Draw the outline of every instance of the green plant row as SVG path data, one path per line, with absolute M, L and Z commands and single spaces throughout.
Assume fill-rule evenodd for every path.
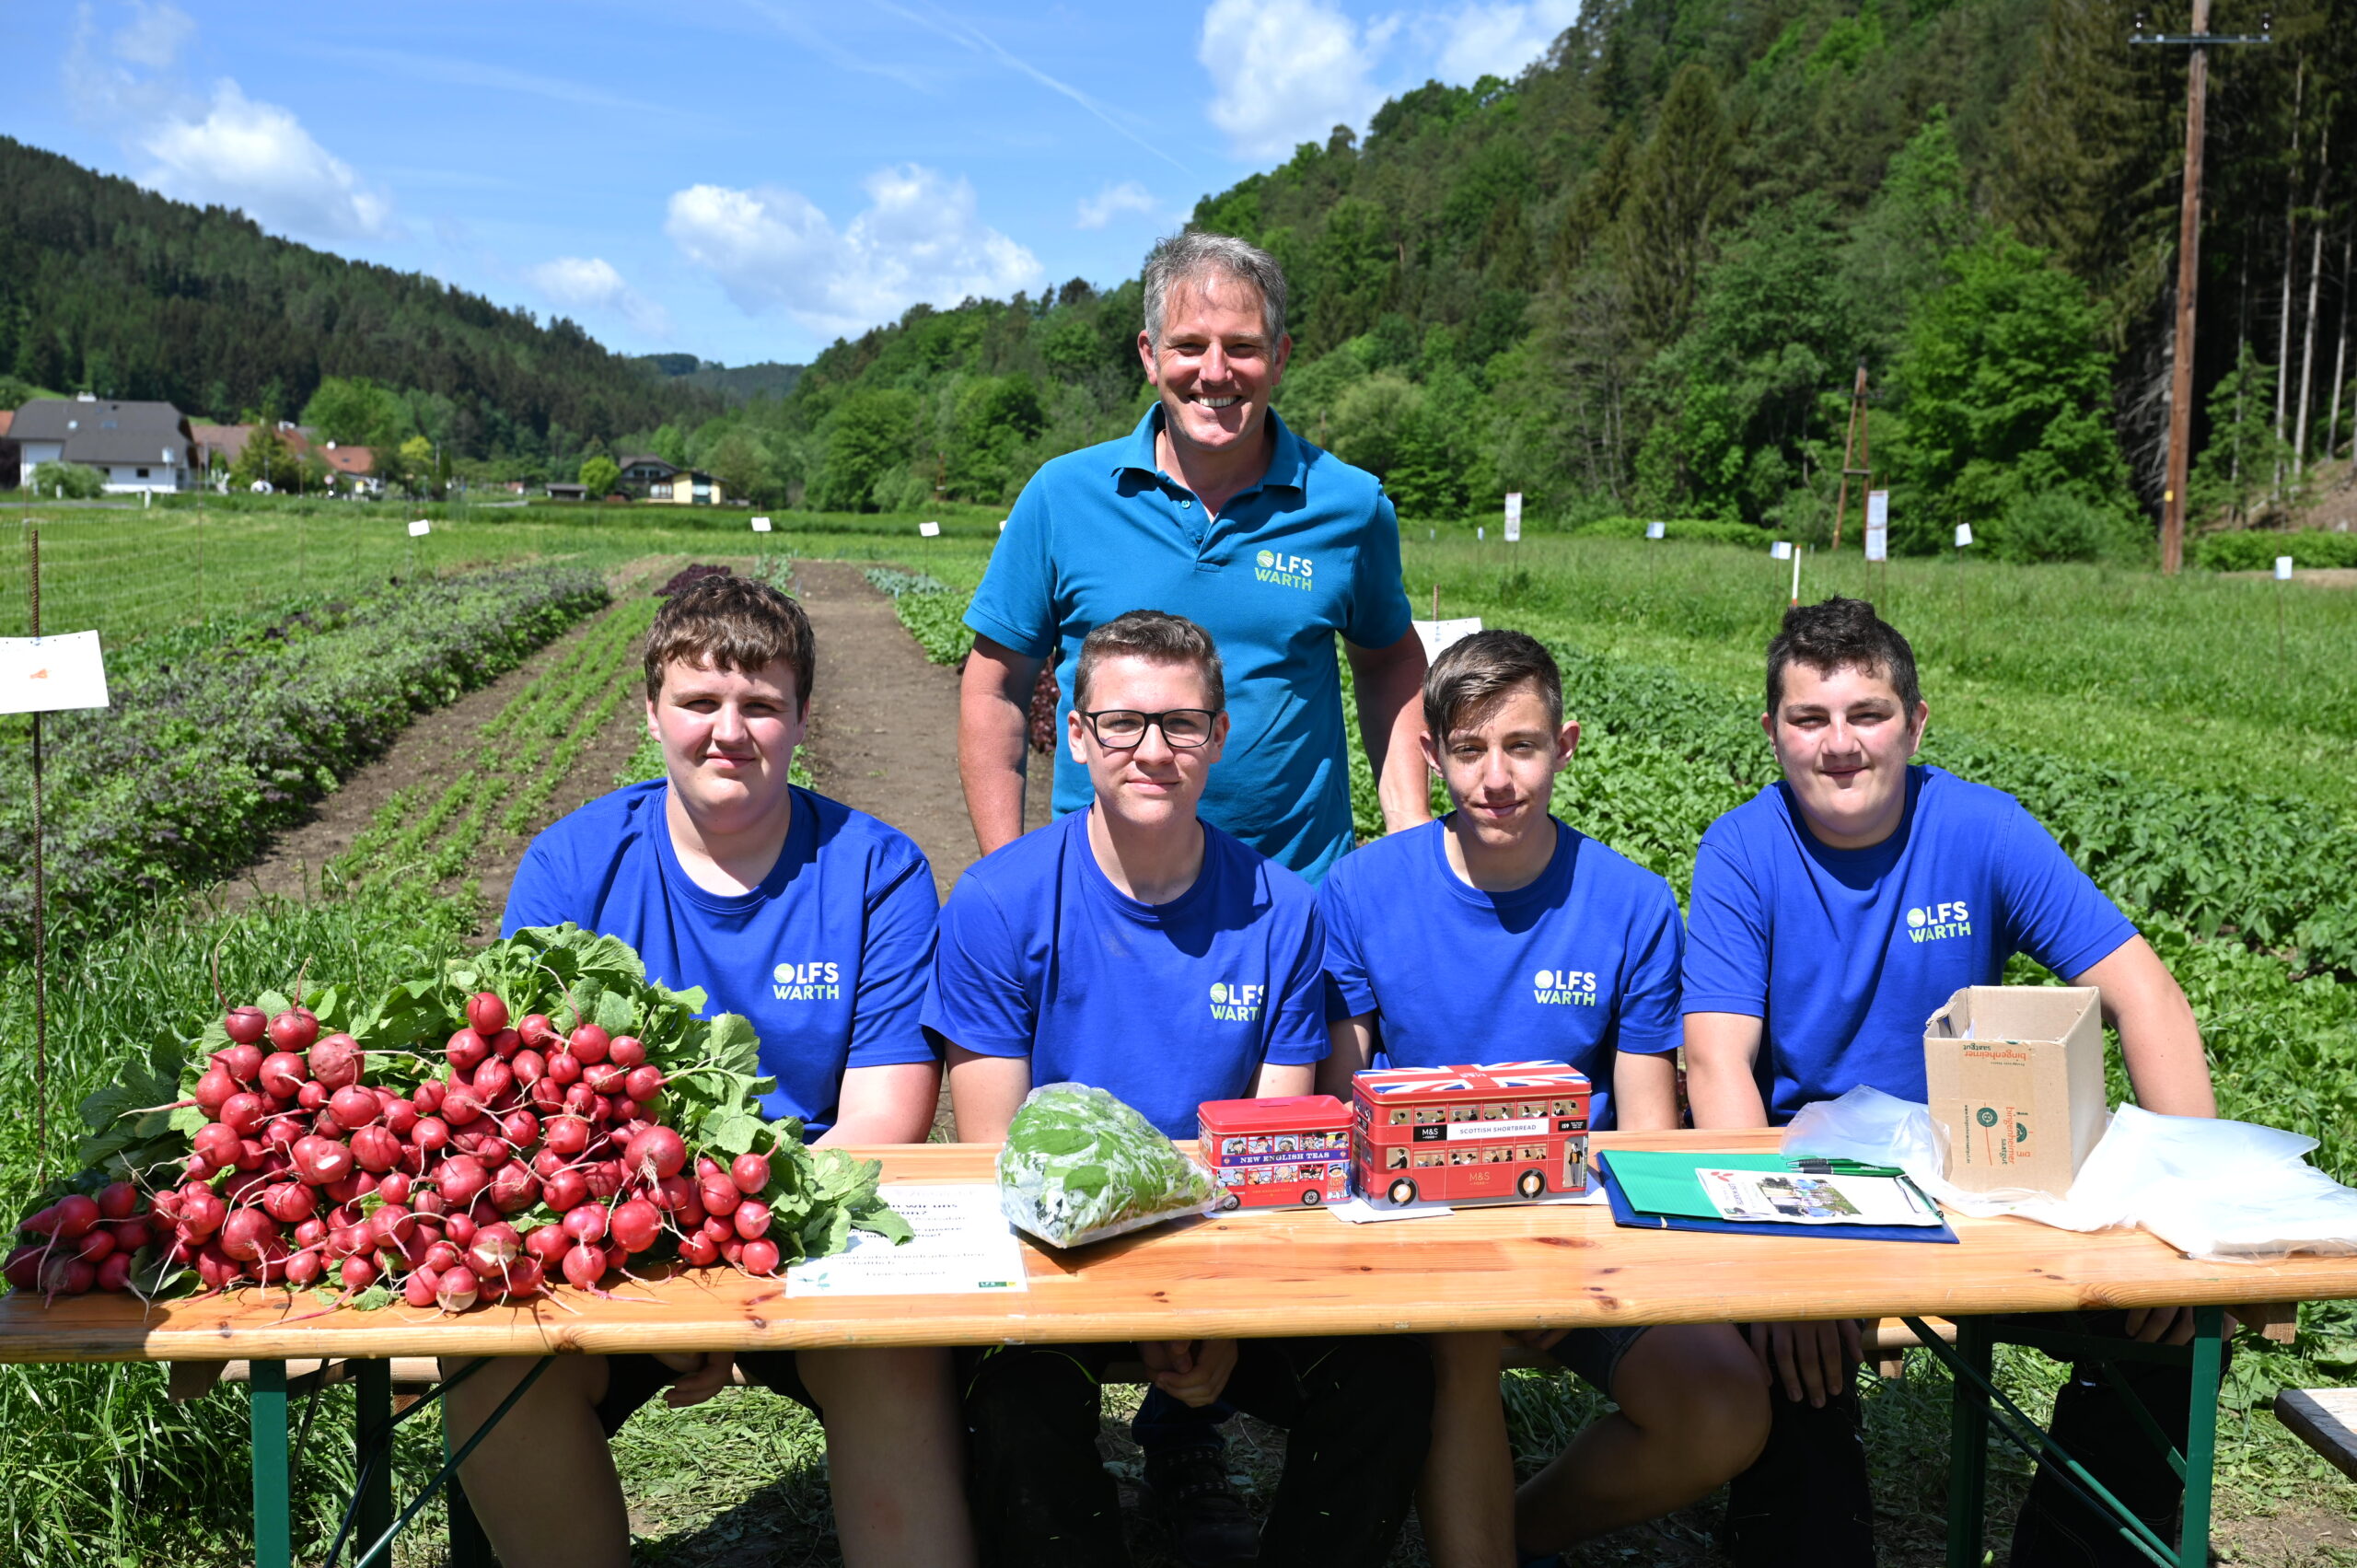
M 2282 532 L 2254 530 L 2209 534 L 2193 540 L 2187 553 L 2192 565 L 2214 571 L 2271 571 L 2277 557 L 2290 556 L 2298 569 L 2357 568 L 2357 533 L 2314 530 Z
M 888 567 L 875 567 L 864 574 L 871 585 L 892 598 L 896 614 L 934 664 L 957 665 L 971 651 L 973 633 L 962 623 L 970 595 L 925 574 L 913 574 Z
M 1562 530 L 1574 537 L 1646 540 L 1647 530 L 1657 523 L 1664 528 L 1664 541 L 1717 543 L 1763 548 L 1774 536 L 1770 529 L 1738 522 L 1702 518 L 1645 519 L 1629 517 L 1611 517 L 1591 520 Z

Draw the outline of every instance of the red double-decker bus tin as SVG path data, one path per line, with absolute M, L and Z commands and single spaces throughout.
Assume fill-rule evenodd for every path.
M 1582 1073 L 1559 1061 L 1536 1061 L 1477 1065 L 1369 1070 L 1354 1074 L 1353 1156 L 1357 1187 L 1369 1202 L 1410 1202 L 1537 1198 L 1587 1191 L 1591 1179 L 1587 1157 L 1591 1084 Z
M 1297 1205 L 1318 1206 L 1348 1199 L 1351 1111 L 1337 1098 L 1324 1095 L 1206 1101 L 1199 1107 L 1199 1154 L 1223 1188 L 1222 1208 Z

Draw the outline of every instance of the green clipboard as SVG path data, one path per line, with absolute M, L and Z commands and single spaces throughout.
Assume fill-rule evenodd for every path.
M 1782 1172 L 1793 1167 L 1782 1156 L 1629 1150 L 1614 1149 L 1609 1156 L 1611 1169 L 1633 1210 L 1639 1213 L 1714 1220 L 1722 1217 L 1706 1194 L 1694 1172 L 1701 1168 Z

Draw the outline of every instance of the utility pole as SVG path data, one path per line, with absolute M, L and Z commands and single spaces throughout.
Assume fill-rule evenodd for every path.
M 1866 360 L 1861 355 L 1856 369 L 1849 424 L 1845 442 L 1845 453 L 1831 546 L 1837 555 L 1840 548 L 1849 482 L 1853 476 L 1862 479 L 1862 496 L 1872 490 L 1866 409 L 1867 379 Z
M 2253 37 L 2209 34 L 2210 0 L 2193 0 L 2190 33 L 2181 35 L 2148 34 L 2142 14 L 2130 42 L 2189 47 L 2188 99 L 2170 412 L 2170 432 L 2161 536 L 2162 571 L 2171 576 L 2182 570 L 2186 486 L 2189 473 L 2200 203 L 2208 47 L 2216 44 L 2271 42 L 2271 13 L 2263 21 L 2263 33 Z

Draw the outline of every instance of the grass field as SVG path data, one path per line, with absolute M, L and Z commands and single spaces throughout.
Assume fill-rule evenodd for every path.
M 1933 713 L 1933 756 L 2011 772 L 2004 784 L 2089 819 L 2070 842 L 2130 904 L 2185 982 L 2203 1020 L 2228 1112 L 2317 1132 L 2328 1167 L 2357 1177 L 2357 983 L 2330 947 L 2331 870 L 2357 812 L 2351 646 L 2357 593 L 2214 577 L 1905 561 L 1879 572 L 1805 560 L 1803 595 L 1839 590 L 1873 596 L 1916 642 Z M 1560 648 L 1588 738 L 1556 801 L 1565 816 L 1682 881 L 1699 827 L 1759 785 L 1759 654 L 1788 597 L 1789 567 L 1731 547 L 1535 537 L 1515 547 L 1412 528 L 1404 553 L 1415 606 L 1528 629 Z M 775 517 L 776 533 L 756 540 L 740 511 L 650 517 L 650 509 L 449 507 L 413 546 L 398 509 L 316 503 L 215 509 L 41 507 L 46 630 L 101 629 L 110 647 L 253 604 L 354 591 L 387 577 L 520 560 L 601 567 L 660 553 L 741 561 L 761 546 L 923 573 L 947 591 L 902 593 L 900 613 L 939 660 L 955 659 L 957 610 L 986 564 L 1000 513 L 951 507 L 937 539 L 919 536 L 916 517 Z M 476 838 L 517 807 L 469 779 L 384 815 L 340 869 L 360 895 L 296 906 L 264 901 L 233 917 L 175 895 L 80 951 L 52 988 L 52 1119 L 67 1119 L 97 1072 L 158 1021 L 192 1022 L 214 1005 L 204 964 L 217 945 L 231 992 L 285 984 L 306 956 L 366 985 L 418 970 L 462 943 L 479 913 L 459 878 Z M 0 1527 L 27 1563 L 213 1565 L 237 1558 L 243 1524 L 241 1395 L 168 1408 L 153 1369 L 0 1369 Z M 823 1476 L 814 1429 L 779 1401 L 741 1395 L 634 1421 L 621 1458 L 649 1562 L 825 1562 Z M 2302 1521 L 2357 1517 L 2357 1493 L 2263 1413 L 2277 1382 L 2342 1383 L 2357 1373 L 2357 1311 L 2312 1307 L 2293 1347 L 2243 1346 L 2223 1407 L 2222 1515 L 2254 1525 L 2247 1562 L 2357 1562 Z M 1929 1562 L 1943 1504 L 1945 1380 L 1919 1355 L 1906 1380 L 1872 1390 L 1869 1436 L 1892 1562 Z M 573 665 L 554 668 L 493 723 L 544 736 L 551 758 L 522 792 L 552 784 L 557 754 L 608 710 L 629 676 L 621 650 L 645 606 L 625 605 Z M 1527 1452 L 1550 1452 L 1594 1407 L 1568 1380 L 1516 1376 L 1509 1397 Z M 0 1095 L 19 1109 L 30 1099 L 29 978 L 0 969 Z M 0 1120 L 0 1204 L 14 1204 L 30 1185 L 30 1118 Z M 20 538 L 0 529 L 0 635 L 19 633 L 25 586 Z M 2034 1411 L 2052 1395 L 2054 1369 L 2026 1353 L 2007 1357 L 2006 1376 Z M 340 1460 L 323 1445 L 305 1506 L 323 1508 Z M 2261 836 L 2286 825 L 2321 836 L 2315 850 Z M 1997 1517 L 2025 1472 L 2000 1469 Z M 425 1534 L 403 1562 L 435 1561 Z

